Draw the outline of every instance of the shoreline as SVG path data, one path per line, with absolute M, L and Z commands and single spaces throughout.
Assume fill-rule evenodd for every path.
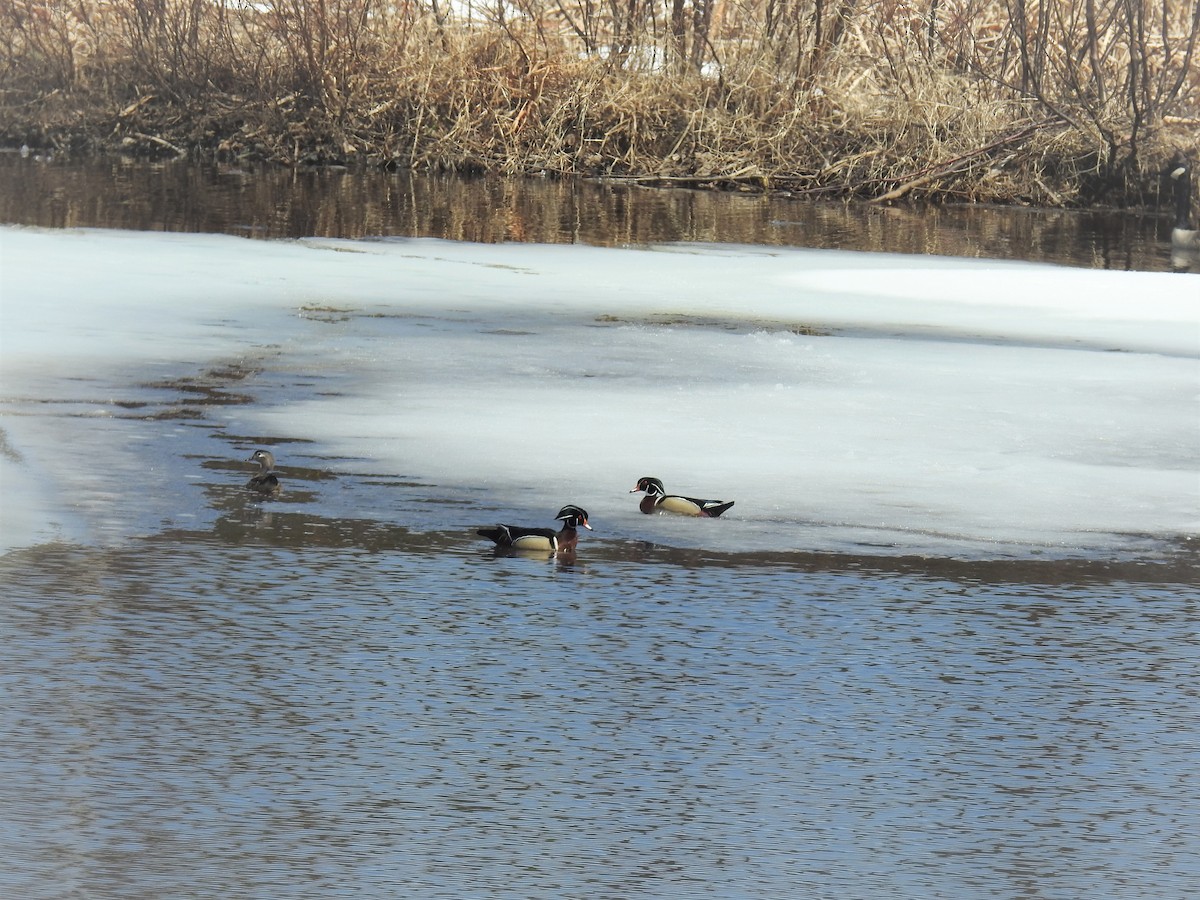
M 864 208 L 1010 210 L 1048 213 L 1134 215 L 1166 220 L 1174 216 L 1170 187 L 1155 173 L 1148 174 L 1135 195 L 1121 200 L 1114 197 L 1087 203 L 1036 202 L 1032 197 L 968 196 L 949 191 L 905 190 L 901 196 L 874 196 L 831 186 L 817 189 L 798 189 L 789 185 L 797 179 L 740 180 L 719 176 L 621 175 L 617 174 L 537 170 L 510 172 L 493 169 L 411 168 L 364 158 L 345 160 L 291 162 L 248 155 L 237 157 L 207 149 L 178 152 L 155 152 L 153 147 L 134 147 L 129 144 L 91 145 L 77 150 L 82 138 L 49 147 L 0 143 L 0 155 L 79 165 L 100 163 L 157 165 L 175 163 L 237 171 L 242 166 L 285 173 L 410 174 L 417 177 L 449 177 L 604 186 L 669 192 L 673 191 L 742 196 L 838 205 L 859 204 Z
M 1091 184 L 1078 156 L 1049 157 L 1041 145 L 1027 142 L 1037 132 L 1065 131 L 1065 124 L 1045 121 L 996 138 L 987 145 L 945 160 L 914 163 L 896 162 L 877 174 L 857 180 L 830 178 L 830 171 L 787 169 L 766 172 L 765 159 L 722 172 L 682 169 L 669 159 L 648 158 L 640 168 L 625 170 L 612 158 L 575 167 L 549 166 L 539 159 L 464 154 L 423 161 L 387 156 L 387 147 L 368 145 L 348 153 L 331 152 L 328 135 L 318 126 L 290 151 L 281 146 L 296 130 L 289 126 L 255 144 L 240 144 L 228 137 L 205 144 L 188 139 L 196 131 L 211 133 L 216 129 L 205 110 L 188 123 L 155 121 L 151 116 L 126 131 L 105 109 L 92 109 L 82 122 L 52 123 L 10 117 L 0 134 L 0 152 L 55 156 L 74 160 L 135 159 L 150 163 L 177 160 L 201 164 L 256 164 L 296 170 L 405 171 L 473 177 L 545 178 L 565 182 L 574 180 L 661 190 L 696 190 L 815 201 L 862 202 L 874 205 L 927 204 L 950 207 L 960 205 L 1059 210 L 1170 213 L 1163 198 L 1171 190 L 1162 173 L 1173 148 L 1200 156 L 1200 118 L 1193 123 L 1194 134 L 1180 134 L 1181 140 L 1163 139 L 1153 164 L 1123 175 L 1120 184 Z M 1004 183 L 998 183 L 999 170 L 972 171 L 991 162 L 991 153 L 1025 143 L 1007 157 Z M 1037 185 L 1030 191 L 1013 190 L 1013 182 L 1028 179 Z M 1049 184 L 1052 170 L 1065 177 Z

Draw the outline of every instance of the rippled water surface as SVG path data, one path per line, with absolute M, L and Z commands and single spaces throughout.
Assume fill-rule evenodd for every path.
M 627 897 L 632 896 L 1185 897 L 1199 876 L 1197 597 L 1176 583 L 1098 579 L 1066 570 L 1052 583 L 1007 582 L 1003 567 L 942 575 L 860 562 L 709 560 L 636 546 L 603 546 L 571 563 L 494 556 L 452 535 L 419 536 L 369 523 L 324 523 L 246 503 L 230 509 L 211 533 L 166 532 L 111 551 L 48 545 L 4 558 L 5 745 L 0 771 L 7 862 L 0 880 L 5 896 Z

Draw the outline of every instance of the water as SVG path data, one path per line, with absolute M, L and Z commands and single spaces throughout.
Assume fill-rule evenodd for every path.
M 1045 261 L 1066 265 L 1118 270 L 1167 271 L 1179 264 L 1170 259 L 1171 199 L 1164 196 L 1160 214 L 1145 214 L 982 207 L 873 206 L 861 203 L 816 203 L 786 198 L 699 191 L 649 189 L 617 183 L 482 179 L 341 169 L 289 170 L 266 166 L 204 166 L 181 161 L 153 164 L 131 161 L 41 161 L 0 152 L 0 222 L 56 227 L 95 227 L 239 234 L 265 238 L 323 236 L 343 237 L 418 236 L 485 242 L 510 241 L 615 245 L 668 241 L 720 242 Z
M 453 536 L 415 536 L 377 524 L 321 521 L 241 504 L 210 532 L 160 534 L 112 551 L 49 545 L 4 560 L 6 679 L 0 797 L 5 813 L 5 896 L 756 897 L 1186 897 L 1200 872 L 1195 767 L 1198 728 L 1196 599 L 1175 586 L 1044 570 L 1055 582 L 1009 581 L 1003 569 L 953 576 L 855 562 L 704 560 L 650 549 L 589 547 L 573 565 L 495 556 Z
M 1200 687 L 1200 561 L 1191 545 L 1125 554 L 991 559 L 873 553 L 686 549 L 655 541 L 652 518 L 598 522 L 573 560 L 496 556 L 472 531 L 505 508 L 483 485 L 445 486 L 328 453 L 292 434 L 246 433 L 241 412 L 340 389 L 339 376 L 291 346 L 285 366 L 269 354 L 241 363 L 138 362 L 5 403 L 2 423 L 42 434 L 65 470 L 44 475 L 85 481 L 56 540 L 0 556 L 0 732 L 0 896 L 19 898 L 283 897 L 558 898 L 698 897 L 1125 898 L 1190 896 L 1200 875 Z M 286 492 L 278 502 L 258 503 L 243 493 L 249 445 L 283 450 Z M 659 239 L 629 223 L 712 202 L 734 215 L 745 198 L 647 195 L 650 206 L 621 220 L 637 240 Z M 68 174 L 58 196 L 75 209 L 124 191 L 75 184 Z M 136 227 L 221 229 L 206 218 L 150 219 Z M 127 447 L 121 467 L 96 468 L 99 446 Z M 170 209 L 207 209 L 198 187 L 169 202 Z M 483 207 L 508 187 L 483 183 Z M 100 217 L 56 224 L 135 225 Z M 265 221 L 252 208 L 224 220 Z M 365 217 L 359 200 L 341 208 Z

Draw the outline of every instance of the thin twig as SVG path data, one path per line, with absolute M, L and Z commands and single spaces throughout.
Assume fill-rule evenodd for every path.
M 187 155 L 187 151 L 172 143 L 160 137 L 139 132 L 130 132 L 129 138 L 135 138 L 151 142 L 171 150 L 181 157 Z
M 1052 119 L 1031 125 L 1025 128 L 1001 137 L 983 146 L 927 169 L 884 194 L 872 199 L 872 203 L 884 203 L 900 199 L 914 189 L 936 180 L 968 169 L 979 160 L 987 157 L 996 150 L 1021 142 L 1043 128 L 1058 121 Z

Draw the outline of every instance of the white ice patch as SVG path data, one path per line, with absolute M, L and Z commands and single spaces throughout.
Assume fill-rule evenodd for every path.
M 1129 534 L 1173 537 L 1200 533 L 1200 279 L 1189 275 L 1102 272 L 1026 264 L 769 248 L 685 245 L 645 249 L 463 244 L 426 240 L 359 242 L 328 240 L 261 242 L 229 237 L 0 228 L 0 372 L 4 398 L 76 396 L 79 378 L 105 380 L 140 364 L 174 365 L 181 376 L 217 360 L 274 348 L 293 368 L 339 374 L 339 397 L 299 396 L 277 407 L 259 405 L 230 411 L 242 433 L 311 438 L 326 455 L 371 460 L 381 473 L 403 473 L 470 502 L 551 513 L 567 502 L 588 508 L 599 537 L 659 537 L 676 543 L 742 549 L 839 549 L 864 541 L 922 552 L 1041 547 L 1096 550 Z M 668 492 L 737 501 L 718 523 L 641 518 L 629 489 L 644 474 L 662 479 Z M 18 453 L 62 487 L 79 476 L 56 466 L 60 451 L 7 417 Z M 4 513 L 4 545 L 17 544 L 28 523 Z M 316 308 L 348 313 L 339 321 L 317 321 Z M 98 457 L 136 452 L 98 442 Z

